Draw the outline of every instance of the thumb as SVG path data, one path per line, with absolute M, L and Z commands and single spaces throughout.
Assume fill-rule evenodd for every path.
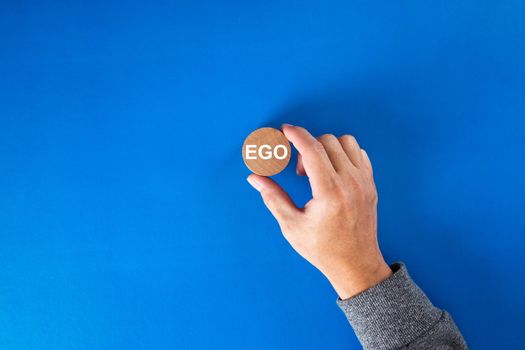
M 293 219 L 299 212 L 299 210 L 288 194 L 272 179 L 254 174 L 251 174 L 247 179 L 251 186 L 260 192 L 264 202 L 267 207 L 279 223 L 281 225 L 286 221 Z

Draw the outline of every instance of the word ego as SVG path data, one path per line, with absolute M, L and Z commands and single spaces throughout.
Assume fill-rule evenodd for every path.
M 245 156 L 246 159 L 257 159 L 257 155 L 261 159 L 266 160 L 271 159 L 273 154 L 273 157 L 280 160 L 285 159 L 288 155 L 288 150 L 286 146 L 282 145 L 277 145 L 273 148 L 273 152 L 271 146 L 267 144 L 262 144 L 257 150 L 257 145 L 246 145 L 245 150 L 246 153 Z

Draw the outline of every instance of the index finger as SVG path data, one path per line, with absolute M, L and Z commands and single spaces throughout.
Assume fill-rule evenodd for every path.
M 289 141 L 293 144 L 300 154 L 302 158 L 302 162 L 306 173 L 309 178 L 312 189 L 312 193 L 314 197 L 325 189 L 329 188 L 333 183 L 333 178 L 336 174 L 335 170 L 322 144 L 317 140 L 304 128 L 287 124 L 283 124 L 282 128 L 283 132 Z

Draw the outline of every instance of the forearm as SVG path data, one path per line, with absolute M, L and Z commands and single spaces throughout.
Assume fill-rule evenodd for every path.
M 414 349 L 467 349 L 467 345 L 458 329 L 448 313 L 435 307 L 417 285 L 412 280 L 403 264 L 397 263 L 392 265 L 393 275 L 374 286 L 353 297 L 343 300 L 339 299 L 338 304 L 345 314 L 359 339 L 365 349 L 377 349 L 384 350 L 409 348 Z

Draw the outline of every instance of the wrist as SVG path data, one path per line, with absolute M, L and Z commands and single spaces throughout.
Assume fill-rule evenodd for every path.
M 391 276 L 393 272 L 385 261 L 381 258 L 378 262 L 357 267 L 355 265 L 351 268 L 344 268 L 335 273 L 326 274 L 326 276 L 341 300 L 350 298 L 376 285 Z

